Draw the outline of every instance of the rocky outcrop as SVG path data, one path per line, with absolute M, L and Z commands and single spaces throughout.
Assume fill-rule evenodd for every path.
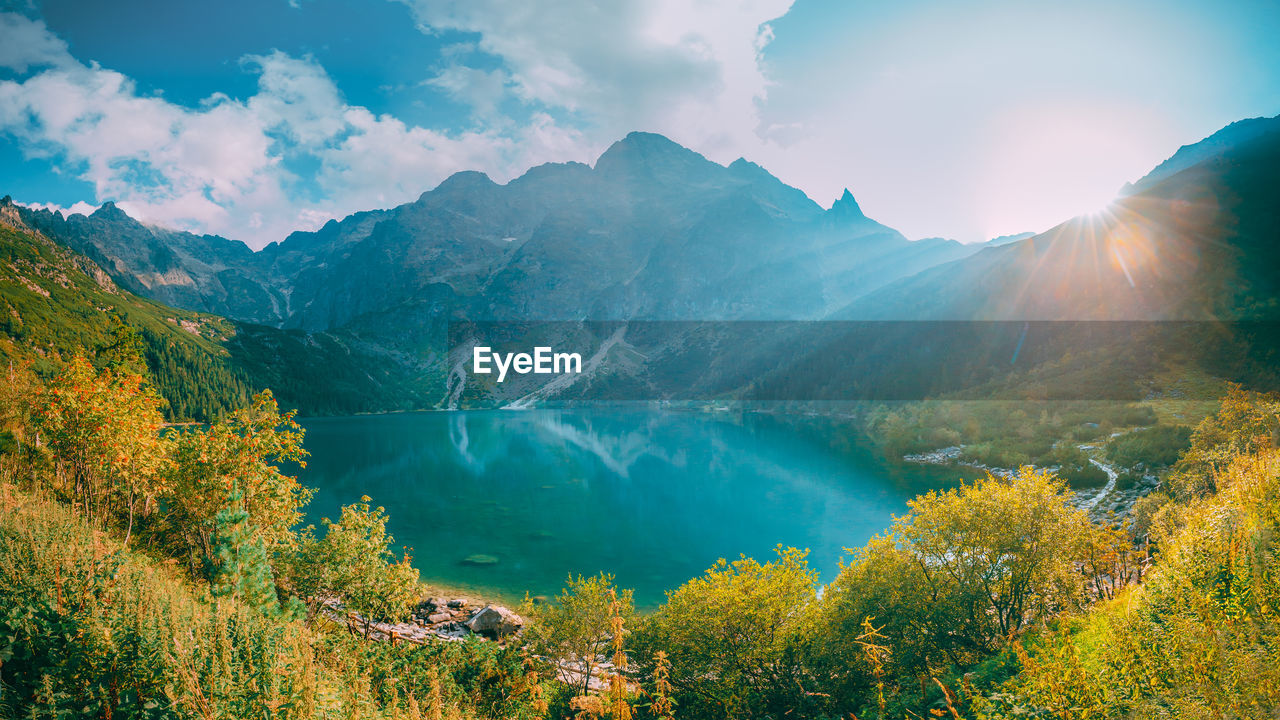
M 465 624 L 467 628 L 476 633 L 496 638 L 500 638 L 519 630 L 524 624 L 524 620 L 517 614 L 502 606 L 487 605 L 475 613 Z

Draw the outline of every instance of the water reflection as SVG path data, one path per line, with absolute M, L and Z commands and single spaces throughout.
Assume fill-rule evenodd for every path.
M 830 578 L 843 547 L 862 544 L 904 509 L 910 483 L 857 452 L 835 449 L 808 425 L 769 417 L 732 418 L 703 414 L 645 410 L 528 410 L 428 413 L 319 419 L 305 422 L 311 457 L 301 479 L 318 490 L 311 507 L 313 521 L 366 493 L 390 511 L 396 543 L 413 547 L 415 564 L 427 580 L 510 597 L 556 594 L 568 573 L 614 572 L 622 585 L 635 588 L 639 604 L 655 605 L 669 589 L 700 573 L 719 557 L 767 556 L 777 543 L 812 549 L 811 561 Z M 463 561 L 478 553 L 498 558 L 496 565 L 474 566 Z

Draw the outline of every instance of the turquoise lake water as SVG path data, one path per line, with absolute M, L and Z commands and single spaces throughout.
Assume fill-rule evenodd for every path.
M 849 431 L 830 420 L 641 409 L 416 412 L 412 413 L 304 420 L 309 457 L 299 480 L 316 490 L 307 521 L 337 516 L 339 507 L 366 494 L 389 511 L 396 547 L 408 546 L 425 581 L 489 597 L 555 596 L 569 574 L 614 573 L 620 586 L 634 588 L 638 606 L 653 607 L 669 590 L 702 573 L 719 558 L 769 558 L 777 544 L 811 549 L 810 561 L 826 581 L 834 577 L 843 548 L 861 545 L 904 511 L 907 498 L 930 486 L 950 482 L 935 470 L 887 467 L 846 435 Z M 492 564 L 474 564 L 476 554 L 497 558 Z

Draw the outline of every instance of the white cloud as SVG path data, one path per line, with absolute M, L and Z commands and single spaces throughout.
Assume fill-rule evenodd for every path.
M 409 126 L 397 118 L 350 105 L 316 60 L 277 52 L 243 57 L 242 67 L 258 74 L 257 92 L 243 101 L 216 94 L 192 108 L 140 93 L 131 79 L 111 70 L 78 62 L 42 23 L 8 13 L 0 17 L 22 42 L 0 49 L 0 61 L 28 78 L 0 82 L 0 130 L 17 139 L 25 153 L 53 158 L 94 186 L 97 201 L 112 200 L 144 221 L 236 237 L 255 247 L 352 212 L 410 201 L 455 171 L 479 168 L 501 183 L 541 161 L 592 160 L 610 143 L 634 128 L 661 132 L 726 162 L 760 144 L 756 106 L 768 89 L 758 53 L 770 34 L 766 22 L 786 12 L 792 0 L 626 2 L 578 8 L 485 0 L 442 4 L 417 2 L 412 7 L 424 26 L 480 33 L 476 41 L 445 49 L 450 63 L 424 82 L 471 106 L 476 127 L 459 133 Z M 462 62 L 477 51 L 501 57 L 503 68 L 473 68 Z M 509 98 L 527 104 L 528 117 L 517 123 L 499 112 Z M 289 168 L 316 167 L 314 177 L 297 177 Z M 574 117 L 572 125 L 552 118 L 553 112 Z
M 323 69 L 312 58 L 294 58 L 277 50 L 269 55 L 247 56 L 242 63 L 248 68 L 259 72 L 259 92 L 248 101 L 248 106 L 268 128 L 282 130 L 290 140 L 306 145 L 326 142 L 346 129 L 342 117 L 345 105 L 338 90 Z
M 455 99 L 472 107 L 474 115 L 482 119 L 493 119 L 498 106 L 508 91 L 509 75 L 501 69 L 485 70 L 468 67 L 464 65 L 450 65 L 425 83 L 442 89 Z
M 0 127 L 18 139 L 29 152 L 64 158 L 75 168 L 81 178 L 93 184 L 98 200 L 118 200 L 121 207 L 147 221 L 201 230 L 249 235 L 245 220 L 255 213 L 287 214 L 289 205 L 281 187 L 286 177 L 269 151 L 271 143 L 261 119 L 245 104 L 213 96 L 199 109 L 187 109 L 159 98 L 140 96 L 129 78 L 109 70 L 75 64 L 47 70 L 22 81 L 0 82 Z M 270 224 L 274 232 L 285 231 L 292 219 L 285 216 Z
M 560 160 L 584 146 L 583 138 L 540 114 L 518 131 L 480 130 L 455 134 L 408 126 L 394 117 L 347 104 L 326 72 L 312 58 L 296 58 L 280 52 L 244 58 L 245 67 L 260 74 L 256 94 L 242 102 L 217 93 L 193 109 L 140 94 L 132 80 L 116 72 L 65 58 L 45 62 L 59 41 L 39 24 L 43 37 L 26 42 L 27 55 L 13 54 L 11 63 L 50 67 L 27 78 L 0 82 L 0 130 L 17 139 L 27 154 L 56 158 L 94 186 L 97 201 L 114 200 L 127 212 L 143 221 L 232 237 L 258 247 L 298 229 L 315 229 L 328 219 L 361 210 L 408 202 L 457 170 L 480 168 L 504 181 L 538 161 Z M 315 178 L 299 178 L 287 168 L 294 158 L 309 158 L 320 167 Z
M 5 39 L 0 45 L 0 66 L 23 74 L 33 67 L 65 64 L 71 62 L 66 43 L 49 32 L 43 21 L 30 19 L 17 13 L 0 13 L 0 38 Z
M 77 201 L 70 206 L 66 207 L 53 203 L 45 203 L 35 202 L 29 203 L 17 202 L 17 204 L 36 210 L 47 210 L 53 212 L 60 212 L 65 216 L 76 214 L 89 215 L 97 209 L 96 206 L 84 201 Z
M 452 30 L 478 33 L 477 49 L 500 58 L 509 72 L 504 82 L 515 96 L 534 105 L 569 111 L 585 118 L 589 135 L 598 143 L 616 139 L 633 129 L 661 132 L 720 159 L 730 160 L 762 142 L 757 134 L 757 103 L 765 96 L 768 84 L 760 64 L 760 50 L 771 35 L 767 23 L 787 12 L 793 0 L 701 0 L 697 2 L 629 0 L 607 3 L 530 3 L 517 0 L 404 0 L 427 31 Z M 449 88 L 459 72 L 450 67 L 439 84 Z M 494 103 L 486 93 L 480 102 Z

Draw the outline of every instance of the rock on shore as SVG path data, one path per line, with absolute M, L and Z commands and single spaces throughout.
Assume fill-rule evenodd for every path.
M 502 606 L 487 605 L 475 613 L 464 625 L 473 632 L 499 638 L 514 632 L 524 625 L 524 621 L 520 616 Z
M 354 612 L 349 612 L 336 599 L 325 603 L 329 616 L 336 620 L 343 620 L 351 629 L 366 632 L 373 638 L 383 640 L 406 640 L 412 642 L 423 642 L 432 638 L 451 641 L 460 641 L 473 634 L 497 640 L 518 631 L 524 624 L 524 620 L 517 614 L 503 606 L 488 604 L 481 608 L 473 608 L 467 599 L 429 598 L 420 603 L 413 611 L 409 621 L 400 623 L 385 623 L 368 621 Z

